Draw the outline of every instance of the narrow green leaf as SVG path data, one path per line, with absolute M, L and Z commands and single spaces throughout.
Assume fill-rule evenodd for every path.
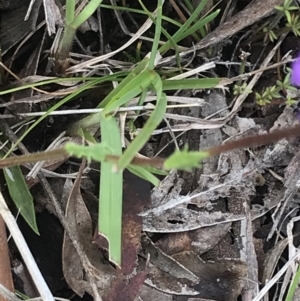
M 295 290 L 297 289 L 300 277 L 300 266 L 298 265 L 297 271 L 295 275 L 293 277 L 292 281 L 291 281 L 287 296 L 286 297 L 285 301 L 289 301 L 293 300 L 293 298 L 295 294 Z
M 194 10 L 192 14 L 188 19 L 177 31 L 172 37 L 176 43 L 182 40 L 182 37 L 185 32 L 194 21 L 198 18 L 200 13 L 208 2 L 208 0 L 202 0 L 195 10 Z M 163 45 L 159 50 L 161 52 L 163 52 L 169 49 L 170 47 L 170 41 L 169 41 Z
M 113 262 L 120 266 L 121 264 L 121 248 L 122 226 L 122 206 L 123 184 L 123 175 L 122 171 L 116 171 L 115 164 L 107 162 L 102 162 L 101 165 L 100 186 L 99 209 L 99 215 L 98 226 L 99 232 L 107 238 L 109 245 L 109 259 Z M 120 156 L 122 153 L 121 137 L 117 123 L 113 116 L 106 118 L 102 116 L 100 120 L 101 124 L 101 131 L 102 143 L 105 143 L 112 150 L 111 154 Z
M 183 39 L 189 36 L 198 30 L 202 28 L 207 24 L 217 17 L 218 13 L 219 15 L 220 10 L 216 10 L 216 11 L 212 13 L 206 17 L 197 22 L 192 26 L 189 28 L 182 34 L 181 39 Z M 174 41 L 178 42 L 177 40 Z
M 135 97 L 143 91 L 143 87 L 141 87 L 139 81 L 134 81 L 146 68 L 149 62 L 149 58 L 146 58 L 138 64 L 130 73 L 126 78 L 122 80 L 116 88 L 111 91 L 97 107 L 106 109 L 106 111 L 104 112 L 93 114 L 83 119 L 78 123 L 76 125 L 77 127 L 81 127 L 85 129 L 99 123 L 100 117 L 102 113 L 107 113 L 111 111 L 116 109 L 120 103 L 125 103 L 131 99 L 131 97 Z M 151 82 L 152 79 L 147 78 L 149 79 L 145 80 Z M 129 89 L 135 89 L 134 93 Z M 144 87 L 151 83 L 145 84 L 144 82 Z M 117 106 L 115 101 L 119 101 Z M 135 84 L 132 84 L 133 80 Z
M 178 68 L 181 69 L 180 59 L 179 54 L 179 49 L 176 43 L 171 35 L 161 26 L 161 32 L 167 39 L 171 44 L 173 47 L 175 51 L 176 60 Z M 155 28 L 157 28 L 157 23 L 160 22 L 159 17 L 160 12 L 161 11 L 157 10 L 157 19 L 154 19 L 153 14 L 154 13 L 150 13 L 141 0 L 139 0 L 139 2 L 144 11 L 155 25 Z M 169 22 L 176 25 L 178 28 L 182 27 L 182 24 L 179 23 L 169 18 L 167 18 L 162 15 L 161 18 L 168 21 Z M 149 67 L 151 68 L 151 63 L 149 63 Z M 155 51 L 155 57 L 157 52 L 158 51 Z M 154 46 L 152 46 L 152 50 L 153 50 Z M 151 51 L 151 56 L 153 52 L 153 51 Z M 159 2 L 158 6 L 158 8 L 160 4 Z M 156 32 L 158 35 L 157 31 Z
M 131 161 L 138 151 L 143 147 L 159 124 L 162 120 L 166 111 L 167 100 L 166 95 L 161 93 L 161 79 L 157 74 L 156 81 L 155 85 L 157 93 L 157 104 L 155 108 L 146 123 L 137 136 L 131 143 L 125 151 L 121 157 L 118 162 L 118 168 L 122 170 L 123 169 L 128 166 Z
M 149 58 L 146 58 L 140 62 L 128 75 L 128 76 L 124 78 L 112 92 L 104 98 L 102 102 L 98 105 L 98 108 L 103 108 L 108 105 L 111 100 L 114 97 L 118 97 L 115 95 L 120 95 L 120 92 L 125 90 L 124 89 L 129 83 L 141 73 L 145 70 L 149 63 Z
M 39 235 L 38 226 L 37 228 L 34 206 L 33 198 L 29 190 L 26 182 L 20 168 L 17 166 L 8 168 L 4 168 L 4 174 L 5 178 L 9 191 L 9 193 L 17 208 L 24 219 L 32 229 L 35 233 Z
M 158 47 L 161 35 L 162 27 L 162 8 L 163 4 L 162 0 L 158 0 L 156 21 L 155 26 L 155 32 L 154 39 L 152 43 L 151 56 L 150 55 L 149 68 L 152 70 L 154 70 L 155 66 L 155 62 L 158 51 Z
M 149 172 L 153 174 L 165 176 L 169 174 L 169 172 L 164 170 L 159 169 L 154 167 L 148 166 L 143 166 L 143 168 L 147 170 Z
M 162 81 L 163 85 L 163 91 L 175 90 L 184 89 L 208 89 L 213 88 L 217 86 L 221 80 L 220 78 L 203 78 L 199 79 L 191 79 L 171 80 L 164 80 Z
M 157 74 L 150 70 L 145 70 L 133 79 L 122 89 L 117 93 L 116 94 L 114 90 L 111 94 L 111 98 L 110 102 L 106 105 L 103 111 L 103 115 L 107 114 L 114 111 L 118 108 L 138 95 L 151 84 L 154 80 Z
M 90 0 L 86 5 L 84 8 L 78 15 L 70 25 L 71 26 L 76 29 L 86 21 L 96 10 L 102 2 L 104 0 Z
M 143 179 L 151 183 L 155 186 L 157 187 L 159 184 L 160 180 L 156 177 L 153 174 L 143 167 L 135 165 L 129 165 L 127 168 L 130 172 Z

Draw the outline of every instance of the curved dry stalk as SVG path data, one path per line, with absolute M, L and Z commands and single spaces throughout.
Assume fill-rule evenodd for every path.
M 43 300 L 48 301 L 53 301 L 55 300 L 38 267 L 19 228 L 14 217 L 7 206 L 5 201 L 1 192 L 0 193 L 0 212 L 16 244 L 21 255 L 36 286 L 36 287 L 40 294 Z

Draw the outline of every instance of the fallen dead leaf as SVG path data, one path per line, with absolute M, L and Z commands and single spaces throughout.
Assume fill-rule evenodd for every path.
M 174 255 L 173 258 L 179 262 L 188 269 L 197 275 L 200 279 L 198 284 L 194 287 L 199 293 L 198 297 L 208 299 L 219 300 L 217 301 L 237 300 L 237 299 L 245 285 L 245 278 L 247 275 L 247 267 L 245 263 L 239 260 L 221 259 L 214 262 L 203 262 L 198 256 L 192 252 L 184 252 L 179 254 Z
M 226 223 L 222 224 L 216 225 L 210 227 L 206 227 L 191 231 L 172 233 L 168 234 L 158 241 L 156 242 L 156 246 L 162 250 L 165 254 L 172 255 L 185 251 L 192 251 L 199 255 L 204 253 L 211 249 L 218 244 L 223 237 L 227 234 L 231 227 L 231 223 Z
M 78 237 L 78 241 L 82 246 L 83 250 L 86 254 L 92 266 L 91 268 L 97 280 L 97 284 L 100 294 L 104 294 L 110 286 L 111 287 L 115 272 L 112 266 L 107 262 L 104 259 L 96 244 L 93 243 L 92 221 L 89 213 L 81 196 L 80 185 L 83 168 L 81 166 L 81 172 L 79 172 L 74 184 L 73 186 L 72 180 L 67 179 L 65 184 L 64 191 L 71 191 L 68 200 L 66 210 L 66 218 L 70 226 L 75 229 Z M 62 259 L 63 257 L 63 272 L 67 282 L 74 292 L 82 297 L 85 292 L 93 295 L 90 281 L 86 277 L 86 273 L 81 262 L 80 258 L 67 234 L 65 233 L 64 238 Z
M 282 255 L 282 253 L 287 246 L 288 244 L 288 238 L 285 238 L 279 242 L 268 252 L 264 263 L 263 266 L 260 271 L 262 284 L 266 284 L 269 279 L 271 279 L 277 265 Z

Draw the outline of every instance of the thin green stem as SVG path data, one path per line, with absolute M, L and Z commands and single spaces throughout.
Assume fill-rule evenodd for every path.
M 74 20 L 75 13 L 75 9 L 76 1 L 74 0 L 67 0 L 66 3 L 66 14 L 65 21 L 66 25 L 67 25 L 71 24 Z
M 66 25 L 63 35 L 62 39 L 61 39 L 57 53 L 57 55 L 56 59 L 62 63 L 69 57 L 69 53 L 71 49 L 74 38 L 76 31 L 76 29 L 70 25 Z
M 162 4 L 163 6 L 162 0 L 158 0 L 157 11 L 156 23 L 155 30 L 154 40 L 152 46 L 151 55 L 149 63 L 149 69 L 152 70 L 155 68 L 155 62 L 158 50 L 159 43 L 161 34 L 162 26 L 161 27 L 162 21 Z
M 77 28 L 85 22 L 96 10 L 102 2 L 104 0 L 91 0 L 78 15 L 71 24 L 73 28 L 77 29 Z

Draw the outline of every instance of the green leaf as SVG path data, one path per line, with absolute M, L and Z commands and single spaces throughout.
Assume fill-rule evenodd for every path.
M 162 0 L 158 0 L 157 7 L 156 13 L 157 11 L 157 13 L 155 25 L 155 33 L 154 38 L 152 44 L 151 54 L 149 62 L 149 68 L 150 70 L 154 70 L 155 66 L 155 62 L 158 50 L 158 48 L 160 40 L 162 28 L 162 8 L 163 4 Z
M 111 153 L 111 149 L 107 143 L 99 143 L 92 145 L 86 146 L 80 145 L 70 142 L 64 146 L 64 149 L 71 155 L 69 156 L 74 156 L 80 158 L 84 158 L 88 160 L 88 161 L 95 160 L 99 162 L 101 162 L 105 161 L 106 156 Z
M 155 186 L 157 187 L 159 184 L 160 180 L 156 177 L 150 172 L 145 168 L 141 166 L 133 165 L 129 165 L 127 168 L 130 172 L 143 179 L 151 183 Z
M 143 166 L 143 168 L 147 170 L 149 172 L 153 174 L 165 176 L 169 174 L 169 172 L 164 170 L 159 169 L 151 166 Z
M 115 164 L 108 162 L 102 162 L 101 165 L 100 186 L 99 209 L 99 213 L 98 228 L 99 232 L 107 238 L 109 245 L 109 260 L 120 266 L 121 264 L 121 248 L 122 226 L 122 207 L 123 185 L 123 173 L 120 171 L 116 171 L 116 167 Z M 100 123 L 101 121 L 101 132 L 102 142 L 108 145 L 109 149 L 111 149 L 111 154 L 120 156 L 122 153 L 121 139 L 118 125 L 114 117 L 110 117 L 106 118 L 101 115 Z
M 123 104 L 127 101 L 131 100 L 130 96 L 131 97 L 135 97 L 143 91 L 143 87 L 145 87 L 151 83 L 151 79 L 146 78 L 149 73 L 145 74 L 136 81 L 136 77 L 140 76 L 146 69 L 149 63 L 149 58 L 146 58 L 138 64 L 130 73 L 130 74 L 119 83 L 117 87 L 110 92 L 97 107 L 100 108 L 105 108 L 104 115 L 116 109 L 119 105 Z M 85 129 L 99 123 L 100 117 L 104 112 L 93 114 L 83 119 L 77 123 L 77 127 L 81 127 Z M 145 81 L 148 82 L 146 85 Z M 152 75 L 149 76 L 152 77 Z M 131 90 L 134 89 L 134 91 Z
M 217 86 L 221 80 L 220 78 L 203 78 L 201 79 L 191 79 L 171 80 L 164 80 L 162 81 L 163 87 L 162 86 L 163 91 L 175 90 L 184 89 L 208 89 L 213 88 Z
M 67 25 L 71 24 L 73 22 L 75 14 L 75 10 L 76 2 L 75 0 L 67 0 L 66 3 L 66 7 L 65 24 Z
M 103 108 L 108 105 L 111 100 L 112 99 L 116 97 L 118 96 L 116 95 L 121 95 L 121 91 L 125 91 L 124 90 L 129 83 L 131 82 L 140 74 L 145 70 L 149 63 L 149 58 L 146 58 L 138 64 L 128 75 L 128 76 L 123 79 L 113 91 L 106 96 L 103 100 L 98 106 L 98 108 Z
M 4 168 L 4 174 L 5 178 L 9 191 L 9 193 L 17 208 L 24 219 L 32 229 L 35 233 L 39 235 L 38 226 L 37 228 L 34 206 L 33 198 L 29 190 L 26 182 L 20 168 L 17 166 L 8 168 Z
M 76 29 L 88 19 L 96 10 L 102 2 L 104 0 L 90 0 L 85 6 L 83 10 L 78 14 L 70 25 L 71 26 Z
M 195 10 L 193 12 L 186 22 L 182 25 L 172 37 L 176 43 L 182 40 L 185 33 L 193 22 L 198 18 L 200 13 L 208 2 L 208 0 L 202 0 Z M 169 49 L 170 47 L 170 41 L 169 41 L 163 45 L 159 50 L 161 51 L 159 52 L 163 52 Z
M 141 93 L 142 93 L 143 89 L 145 89 L 150 86 L 150 85 L 154 80 L 156 76 L 156 73 L 150 70 L 145 70 L 133 79 L 122 89 L 117 93 L 112 93 L 111 98 L 109 102 L 105 107 L 103 111 L 103 115 L 107 114 L 114 111 Z
M 166 160 L 164 164 L 164 168 L 168 170 L 173 169 L 178 169 L 182 170 L 191 171 L 192 168 L 199 167 L 199 164 L 200 166 L 202 160 L 207 158 L 211 156 L 210 155 L 209 152 L 202 151 L 196 152 L 198 151 L 188 151 L 187 147 L 186 147 L 181 151 L 177 151 L 168 158 Z
M 123 169 L 128 166 L 136 154 L 138 153 L 148 140 L 152 134 L 152 133 L 157 127 L 162 120 L 166 111 L 167 99 L 165 93 L 162 94 L 162 88 L 161 84 L 162 84 L 160 77 L 156 74 L 156 81 L 153 83 L 155 87 L 157 94 L 157 102 L 156 106 L 146 123 L 137 136 L 131 143 L 125 151 L 121 157 L 118 162 L 118 168 Z
M 287 296 L 286 297 L 285 301 L 287 301 L 296 300 L 292 297 L 294 297 L 296 289 L 297 289 L 300 277 L 300 267 L 299 264 L 297 270 L 296 274 L 293 275 L 292 280 L 289 287 Z
M 220 10 L 219 9 L 214 12 L 196 23 L 188 29 L 183 33 L 181 39 L 183 39 L 189 36 L 195 32 L 196 31 L 204 27 L 205 25 L 213 20 L 219 14 Z M 174 40 L 177 42 L 178 42 L 176 39 Z

